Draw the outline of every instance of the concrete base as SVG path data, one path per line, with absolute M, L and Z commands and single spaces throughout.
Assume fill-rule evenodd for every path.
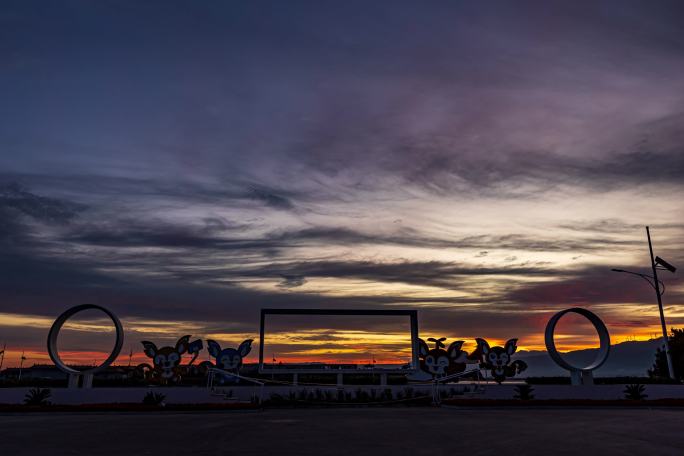
M 593 378 L 593 374 L 591 370 L 586 371 L 578 370 L 572 370 L 571 373 L 571 384 L 575 386 L 590 386 L 594 384 Z
M 72 389 L 83 388 L 92 388 L 93 378 L 93 374 L 86 374 L 82 375 L 78 374 L 69 374 L 68 379 L 68 388 Z

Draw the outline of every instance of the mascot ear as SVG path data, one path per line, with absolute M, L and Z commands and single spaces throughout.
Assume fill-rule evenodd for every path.
M 196 354 L 200 352 L 203 348 L 203 343 L 201 339 L 197 339 L 188 345 L 188 353 L 191 354 Z
M 461 341 L 456 341 L 452 342 L 447 350 L 448 356 L 453 359 L 454 359 L 458 358 L 461 353 L 461 348 L 464 342 L 465 341 L 459 340 Z
M 251 350 L 251 345 L 253 341 L 253 339 L 247 339 L 241 343 L 237 350 L 241 357 L 243 357 L 243 358 L 248 355 Z
M 158 349 L 154 343 L 147 341 L 143 341 L 141 342 L 144 348 L 144 353 L 150 358 L 154 358 L 156 355 Z
M 477 345 L 484 356 L 488 355 L 490 351 L 490 347 L 486 340 L 480 338 L 476 338 Z
M 221 347 L 220 346 L 216 341 L 212 340 L 207 340 L 207 347 L 210 354 L 212 356 L 217 359 L 221 351 Z
M 180 354 L 182 354 L 186 352 L 188 348 L 189 344 L 190 335 L 187 335 L 182 337 L 177 341 L 176 346 L 176 351 Z
M 418 351 L 419 357 L 423 358 L 426 357 L 429 351 L 429 348 L 427 344 L 424 340 L 419 338 L 418 340 L 419 344 Z
M 505 350 L 508 355 L 511 355 L 516 352 L 517 348 L 516 344 L 518 339 L 514 338 L 507 341 L 505 345 Z

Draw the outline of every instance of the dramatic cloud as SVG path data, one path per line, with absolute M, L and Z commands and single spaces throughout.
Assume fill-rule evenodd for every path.
M 129 327 L 132 348 L 143 336 L 169 343 L 184 332 L 235 344 L 257 333 L 261 307 L 419 308 L 422 334 L 470 340 L 477 336 L 499 341 L 519 336 L 522 348 L 543 348 L 542 330 L 552 312 L 576 304 L 594 309 L 606 320 L 615 339 L 651 337 L 659 329 L 653 291 L 637 277 L 609 272 L 615 267 L 649 273 L 644 227 L 650 224 L 657 254 L 680 266 L 684 263 L 684 178 L 684 32 L 684 7 L 677 1 L 520 2 L 335 2 L 91 2 L 75 0 L 55 5 L 9 0 L 0 9 L 0 145 L 0 338 L 7 339 L 12 364 L 23 347 L 42 360 L 46 322 L 72 303 L 97 302 L 114 308 Z M 668 324 L 684 325 L 684 282 L 665 272 Z M 298 340 L 294 351 L 307 352 L 308 342 L 335 344 L 339 334 L 316 332 Z M 106 350 L 96 331 L 83 331 L 73 338 Z M 576 344 L 591 344 L 591 336 L 579 331 Z M 379 323 L 367 330 L 390 331 Z

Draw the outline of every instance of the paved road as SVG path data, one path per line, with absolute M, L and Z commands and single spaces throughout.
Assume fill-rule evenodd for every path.
M 505 456 L 530 455 L 684 455 L 684 409 L 477 409 L 417 408 L 375 409 L 354 408 L 350 409 L 269 410 L 262 412 L 197 413 L 137 413 L 0 415 L 0 455 L 11 455 L 236 455 L 323 456 L 332 455 L 358 456 L 362 455 L 387 456 L 403 455 L 420 456 L 490 455 Z

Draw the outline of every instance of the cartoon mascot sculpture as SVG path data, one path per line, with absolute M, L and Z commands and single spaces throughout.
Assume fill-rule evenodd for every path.
M 467 353 L 461 349 L 464 342 L 463 340 L 452 342 L 446 350 L 444 342 L 447 339 L 443 337 L 438 339 L 430 338 L 428 340 L 436 345 L 432 350 L 424 340 L 419 339 L 419 357 L 421 370 L 429 374 L 434 378 L 443 377 L 465 371 L 466 365 Z
M 470 356 L 480 360 L 480 368 L 490 370 L 493 378 L 496 382 L 500 384 L 507 378 L 513 377 L 527 369 L 527 364 L 523 361 L 519 360 L 511 361 L 511 356 L 517 349 L 517 339 L 511 339 L 506 342 L 504 347 L 496 346 L 491 348 L 485 339 L 477 338 L 477 350 Z
M 142 364 L 137 367 L 138 371 L 143 371 L 149 379 L 165 384 L 171 382 L 176 383 L 180 382 L 182 375 L 192 364 L 196 359 L 203 346 L 201 339 L 190 342 L 190 334 L 179 338 L 175 346 L 166 346 L 159 348 L 152 342 L 146 341 L 141 342 L 144 348 L 144 352 L 148 357 L 152 359 L 153 367 L 146 364 Z M 191 361 L 185 366 L 181 365 L 182 355 L 186 353 L 194 355 Z
M 243 363 L 243 359 L 250 353 L 253 339 L 248 339 L 242 342 L 237 349 L 231 348 L 226 348 L 222 349 L 218 342 L 210 339 L 206 341 L 209 353 L 215 360 L 215 368 L 235 374 L 238 374 Z M 239 378 L 237 377 L 223 375 L 218 377 L 218 383 L 239 383 Z M 205 368 L 214 367 L 211 362 L 207 361 L 200 364 Z

